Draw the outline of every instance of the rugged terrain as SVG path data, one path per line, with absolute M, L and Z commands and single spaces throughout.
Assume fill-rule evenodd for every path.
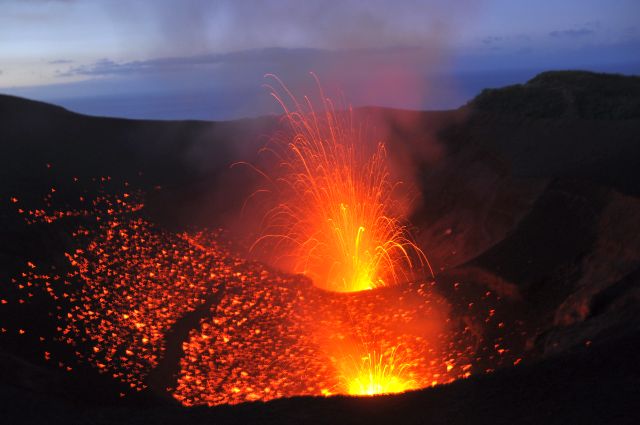
M 415 184 L 421 194 L 411 217 L 417 239 L 433 263 L 437 281 L 444 289 L 461 280 L 473 287 L 496 292 L 506 301 L 502 313 L 524 323 L 523 362 L 446 385 L 399 395 L 370 398 L 295 398 L 230 406 L 181 408 L 156 391 L 131 392 L 75 358 L 73 350 L 52 341 L 55 328 L 52 317 L 54 305 L 37 297 L 23 305 L 11 281 L 23 272 L 28 261 L 54 264 L 74 243 L 64 222 L 51 226 L 25 224 L 11 198 L 35 209 L 52 187 L 63 197 L 77 190 L 74 179 L 91 182 L 94 177 L 107 176 L 145 192 L 145 215 L 160 227 L 172 230 L 224 226 L 237 233 L 235 219 L 257 178 L 228 165 L 237 161 L 254 160 L 258 147 L 281 125 L 272 117 L 230 122 L 171 122 L 137 121 L 82 116 L 51 105 L 0 95 L 0 230 L 3 242 L 0 252 L 1 298 L 9 301 L 0 306 L 1 401 L 1 413 L 13 423 L 316 423 L 637 423 L 640 419 L 635 403 L 640 399 L 640 373 L 636 349 L 640 340 L 640 197 L 640 78 L 579 72 L 547 72 L 522 85 L 485 91 L 458 111 L 418 112 L 365 108 L 354 112 L 370 122 L 389 148 L 390 156 L 404 179 Z M 46 348 L 74 370 L 70 373 L 43 358 L 41 336 L 48 341 Z M 121 184 L 99 186 L 101 191 L 121 190 Z

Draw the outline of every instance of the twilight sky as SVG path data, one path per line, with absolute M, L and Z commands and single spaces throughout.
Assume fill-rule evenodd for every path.
M 632 74 L 640 74 L 640 1 L 634 0 L 358 0 L 263 0 L 0 0 L 0 92 L 58 103 L 73 110 L 89 114 L 162 119 L 229 119 L 278 111 L 263 86 L 265 73 L 276 72 L 297 94 L 314 92 L 310 71 L 317 73 L 328 92 L 344 97 L 349 104 L 389 106 L 416 109 L 454 108 L 463 104 L 483 88 L 523 82 L 543 69 L 584 69 Z

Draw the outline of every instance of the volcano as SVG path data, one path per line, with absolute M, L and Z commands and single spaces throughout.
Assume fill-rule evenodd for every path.
M 523 85 L 486 90 L 458 110 L 425 112 L 363 107 L 343 114 L 324 104 L 329 114 L 318 117 L 304 108 L 273 117 L 224 122 L 123 120 L 79 115 L 56 106 L 0 95 L 2 276 L 0 319 L 1 390 L 4 416 L 12 423 L 136 423 L 156 420 L 166 423 L 487 423 L 637 423 L 640 371 L 636 359 L 640 333 L 639 286 L 640 238 L 635 231 L 640 223 L 640 78 L 566 71 L 542 73 Z M 270 147 L 281 174 L 251 173 L 238 162 L 263 165 L 264 140 L 284 140 L 283 149 Z M 384 144 L 372 139 L 371 154 L 350 150 L 362 134 L 358 122 L 370 122 Z M 247 201 L 270 191 L 281 194 L 257 216 Z M 414 192 L 414 208 L 376 209 Z M 397 195 L 394 174 L 416 180 L 407 191 Z M 385 234 L 366 239 L 383 216 Z M 341 245 L 349 246 L 342 257 L 331 257 Z M 264 176 L 276 182 L 266 189 Z

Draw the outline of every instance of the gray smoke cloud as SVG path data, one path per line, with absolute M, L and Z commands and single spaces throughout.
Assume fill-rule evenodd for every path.
M 454 26 L 458 30 L 468 24 L 477 10 L 482 7 L 482 1 L 463 0 L 454 2 L 439 0 L 426 1 L 414 0 L 397 1 L 383 0 L 329 2 L 317 0 L 300 1 L 292 0 L 240 1 L 176 0 L 128 1 L 126 7 L 122 1 L 105 2 L 105 8 L 113 17 L 115 25 L 149 26 L 154 30 L 157 37 L 156 49 L 164 55 L 182 55 L 273 47 L 308 47 L 330 49 L 376 48 L 403 45 L 445 44 Z
M 147 81 L 162 79 L 162 86 L 189 86 L 192 82 L 210 80 L 204 86 L 221 85 L 235 88 L 239 95 L 250 88 L 259 86 L 264 73 L 276 73 L 299 93 L 309 93 L 309 71 L 317 72 L 324 85 L 344 94 L 348 103 L 422 108 L 426 96 L 446 97 L 454 86 L 448 81 L 441 81 L 449 61 L 451 36 L 470 23 L 474 14 L 482 5 L 483 1 L 408 0 L 404 1 L 378 0 L 363 1 L 349 0 L 339 2 L 282 0 L 251 1 L 158 0 L 126 2 L 106 2 L 104 6 L 117 26 L 142 27 L 153 35 L 149 51 L 139 52 L 139 58 L 163 58 L 120 62 L 107 59 L 88 65 L 73 67 L 61 71 L 60 76 L 82 75 L 92 77 L 146 75 Z M 437 84 L 430 81 L 436 72 L 441 76 Z

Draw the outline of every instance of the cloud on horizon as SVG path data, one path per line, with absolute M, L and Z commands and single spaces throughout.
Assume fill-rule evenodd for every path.
M 53 64 L 51 65 L 60 64 L 70 64 L 75 62 L 73 60 L 65 59 L 57 59 L 53 60 L 47 61 L 48 64 Z
M 592 29 L 584 28 L 576 29 L 558 30 L 550 32 L 548 36 L 555 37 L 580 37 L 589 36 L 597 33 Z

